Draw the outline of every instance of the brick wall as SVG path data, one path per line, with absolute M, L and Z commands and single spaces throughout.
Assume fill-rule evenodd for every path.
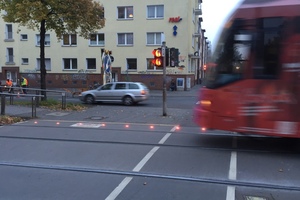
M 59 73 L 56 74 L 52 73 L 46 75 L 46 83 L 47 89 L 56 88 L 89 88 L 89 85 L 93 85 L 97 83 L 103 84 L 103 78 L 102 74 L 98 74 L 78 73 L 71 74 Z M 159 90 L 163 89 L 163 74 L 124 74 L 118 73 L 118 81 L 126 81 L 141 82 L 145 84 L 149 89 L 154 90 Z M 23 76 L 27 79 L 29 83 L 29 87 L 40 88 L 40 73 L 21 73 L 19 77 Z M 166 76 L 167 86 L 168 89 L 172 79 L 182 78 L 186 81 L 188 77 L 191 80 L 190 85 L 192 88 L 195 84 L 195 79 L 193 74 L 167 74 Z

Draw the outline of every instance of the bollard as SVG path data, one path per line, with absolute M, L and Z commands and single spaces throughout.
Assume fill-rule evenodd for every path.
M 14 96 L 12 95 L 10 95 L 10 105 L 13 105 Z
M 40 97 L 37 97 L 36 100 L 36 107 L 39 107 Z M 36 95 L 40 95 L 40 91 L 36 90 Z
M 64 93 L 62 93 L 62 110 L 65 110 L 66 108 L 66 94 Z
M 5 103 L 6 97 L 5 99 L 6 95 L 5 94 L 1 94 L 1 115 L 5 115 Z
M 36 118 L 36 98 L 34 97 L 32 97 L 32 118 Z

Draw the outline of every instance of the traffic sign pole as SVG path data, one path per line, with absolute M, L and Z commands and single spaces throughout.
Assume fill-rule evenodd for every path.
M 162 46 L 161 50 L 162 48 L 163 64 L 163 116 L 167 116 L 166 105 L 166 58 L 165 54 L 166 46 L 166 42 L 164 41 L 162 42 Z

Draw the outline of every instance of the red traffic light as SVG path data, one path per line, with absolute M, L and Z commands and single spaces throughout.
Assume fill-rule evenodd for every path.
M 154 59 L 152 61 L 153 64 L 158 67 L 162 66 L 162 62 L 163 64 L 162 59 L 163 59 L 161 49 L 154 49 L 152 52 L 152 53 L 154 57 Z
M 158 67 L 162 65 L 162 60 L 159 58 L 154 58 L 152 61 L 152 62 L 155 66 L 159 66 Z
M 162 57 L 162 53 L 160 49 L 154 49 L 152 52 L 153 56 L 156 58 Z

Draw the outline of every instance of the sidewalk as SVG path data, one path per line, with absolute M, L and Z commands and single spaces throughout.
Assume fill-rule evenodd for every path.
M 189 89 L 185 90 L 169 91 L 167 90 L 166 94 L 168 95 L 166 96 L 198 96 L 200 88 L 203 86 L 201 85 L 195 85 L 195 86 Z M 163 95 L 163 91 L 161 90 L 150 90 L 150 95 L 153 96 L 158 96 Z

